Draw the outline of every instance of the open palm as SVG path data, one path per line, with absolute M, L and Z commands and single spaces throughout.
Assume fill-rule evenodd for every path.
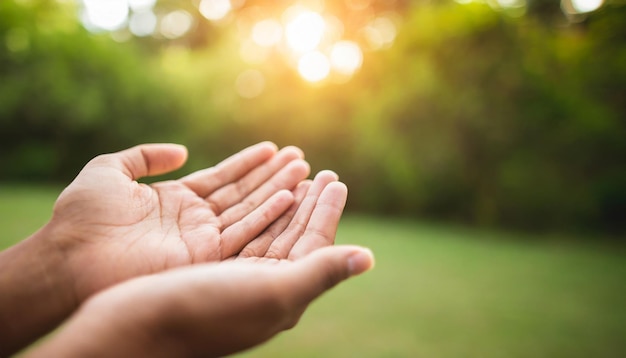
M 69 266 L 75 277 L 76 298 L 81 301 L 96 291 L 128 278 L 189 264 L 222 260 L 237 256 L 276 255 L 292 247 L 304 227 L 296 221 L 307 220 L 321 192 L 328 183 L 337 179 L 329 172 L 324 172 L 314 184 L 302 180 L 310 174 L 308 165 L 297 148 L 289 147 L 277 152 L 272 143 L 261 143 L 244 150 L 214 167 L 202 170 L 180 179 L 148 185 L 136 182 L 138 178 L 166 173 L 178 168 L 185 162 L 187 154 L 183 147 L 164 144 L 141 145 L 121 152 L 99 156 L 90 162 L 57 200 L 50 225 L 54 228 L 54 240 L 67 254 Z M 295 217 L 298 206 L 295 201 L 309 206 Z
M 373 264 L 372 253 L 359 247 L 345 246 L 318 248 L 333 244 L 339 221 L 346 201 L 347 189 L 331 171 L 322 171 L 311 181 L 302 181 L 293 192 L 294 201 L 291 207 L 258 236 L 247 243 L 239 253 L 223 261 L 172 270 L 129 280 L 93 296 L 69 321 L 59 334 L 38 348 L 33 356 L 90 356 L 105 353 L 111 356 L 223 356 L 257 345 L 283 330 L 294 326 L 311 301 L 341 281 L 368 270 Z

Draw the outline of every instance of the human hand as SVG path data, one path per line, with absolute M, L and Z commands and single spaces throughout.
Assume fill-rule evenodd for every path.
M 320 249 L 297 261 L 268 259 L 255 261 L 237 260 L 220 263 L 189 266 L 154 275 L 133 279 L 104 291 L 90 299 L 60 331 L 24 357 L 47 357 L 51 356 L 80 357 L 148 356 L 153 357 L 218 357 L 241 351 L 266 341 L 278 333 L 294 326 L 311 301 L 341 281 L 365 271 L 372 266 L 372 256 L 366 249 L 350 246 L 335 246 Z
M 333 243 L 339 219 L 345 203 L 346 189 L 331 172 L 321 172 L 313 182 L 304 182 L 295 190 L 296 200 L 291 209 L 254 241 L 238 256 L 224 262 L 180 268 L 158 274 L 137 278 L 115 286 L 91 298 L 58 334 L 31 352 L 31 356 L 163 356 L 168 357 L 221 356 L 243 350 L 265 341 L 277 333 L 294 325 L 311 301 L 344 279 L 368 270 L 373 264 L 373 257 L 367 249 L 351 246 L 316 248 Z M 297 232 L 295 239 L 289 232 Z
M 63 253 L 71 274 L 77 302 L 81 302 L 93 293 L 113 284 L 135 276 L 154 273 L 177 266 L 221 260 L 235 255 L 287 209 L 293 202 L 292 189 L 309 174 L 309 168 L 298 148 L 288 147 L 276 153 L 276 147 L 270 143 L 261 143 L 244 150 L 212 168 L 199 171 L 181 179 L 147 185 L 136 182 L 139 178 L 166 173 L 178 168 L 185 162 L 187 155 L 186 148 L 177 145 L 161 144 L 140 145 L 121 152 L 99 156 L 89 162 L 76 178 L 63 192 L 55 204 L 53 217 L 45 229 L 48 237 Z

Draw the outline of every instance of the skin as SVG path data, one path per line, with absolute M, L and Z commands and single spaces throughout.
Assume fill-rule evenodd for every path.
M 332 245 L 347 196 L 347 189 L 334 172 L 322 171 L 312 181 L 304 180 L 310 172 L 300 149 L 289 147 L 279 150 L 271 143 L 261 143 L 244 150 L 214 167 L 199 171 L 180 179 L 147 185 L 137 182 L 140 178 L 169 172 L 182 166 L 188 156 L 185 147 L 167 144 L 142 145 L 121 152 L 99 156 L 89 162 L 56 201 L 50 222 L 29 238 L 0 254 L 0 357 L 15 353 L 72 315 L 57 335 L 27 354 L 34 356 L 218 356 L 242 350 L 262 342 L 294 324 L 312 300 L 342 280 L 365 271 L 373 265 L 371 251 L 356 247 L 323 247 Z
M 290 146 L 278 151 L 273 143 L 264 142 L 246 149 L 211 168 L 199 171 L 180 179 L 147 185 L 136 182 L 139 178 L 167 173 L 182 166 L 187 158 L 187 150 L 182 146 L 170 144 L 146 144 L 116 153 L 98 156 L 88 163 L 75 179 L 62 193 L 55 204 L 51 220 L 36 233 L 19 244 L 0 253 L 0 336 L 0 356 L 12 354 L 56 326 L 73 312 L 90 296 L 110 286 L 134 277 L 192 264 L 221 261 L 232 257 L 260 235 L 267 226 L 282 215 L 294 202 L 292 191 L 309 173 L 309 167 L 299 149 Z M 40 304 L 43 296 L 47 304 Z
M 262 143 L 241 152 L 210 169 L 197 172 L 181 179 L 147 185 L 136 182 L 139 178 L 161 174 L 177 169 L 184 163 L 187 153 L 183 147 L 168 145 L 149 145 L 139 146 L 116 154 L 100 156 L 91 161 L 68 188 L 60 196 L 55 205 L 50 227 L 54 243 L 68 258 L 74 278 L 77 300 L 82 301 L 91 294 L 114 283 L 133 277 L 184 265 L 222 260 L 236 254 L 293 203 L 293 196 L 289 191 L 310 174 L 308 164 L 302 160 L 302 152 L 290 146 L 277 153 L 275 146 L 269 143 Z
M 295 191 L 296 201 L 291 209 L 287 212 L 260 236 L 249 244 L 250 252 L 265 252 L 265 256 L 239 255 L 223 262 L 181 268 L 128 281 L 94 296 L 77 312 L 57 335 L 26 355 L 30 357 L 46 357 L 50 356 L 81 357 L 149 356 L 154 357 L 217 357 L 237 352 L 266 341 L 279 332 L 294 326 L 311 301 L 343 280 L 368 270 L 374 265 L 370 250 L 354 246 L 318 247 L 332 244 L 348 191 L 342 183 L 334 182 L 323 185 L 328 177 L 322 173 L 311 183 L 305 182 Z M 302 204 L 308 199 L 315 202 L 309 207 Z M 275 253 L 284 250 L 281 258 L 274 257 Z M 275 251 L 268 249 L 275 244 L 281 248 Z

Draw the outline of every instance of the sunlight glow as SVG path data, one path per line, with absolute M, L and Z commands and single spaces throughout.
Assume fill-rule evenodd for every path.
M 363 67 L 364 50 L 379 50 L 389 48 L 396 39 L 400 15 L 392 11 L 382 12 L 374 0 L 342 0 L 345 6 L 339 14 L 333 13 L 336 8 L 327 0 L 296 0 L 283 9 L 283 3 L 257 4 L 247 0 L 193 0 L 194 6 L 203 17 L 216 25 L 236 24 L 238 35 L 243 37 L 239 44 L 239 55 L 244 62 L 252 66 L 265 65 L 268 61 L 281 60 L 305 80 L 314 83 L 329 79 L 324 83 L 344 83 Z M 161 40 L 178 40 L 196 28 L 198 18 L 187 11 L 166 6 L 169 10 L 155 9 L 159 0 L 54 0 L 59 1 L 79 1 L 82 5 L 80 9 L 80 19 L 86 29 L 94 33 L 107 32 L 116 42 L 127 41 L 133 36 L 140 37 L 152 36 Z M 263 90 L 266 81 L 259 70 L 241 72 L 234 87 L 242 98 L 256 98 Z M 575 16 L 580 12 L 592 11 L 600 6 L 604 0 L 560 0 L 568 6 L 564 11 Z M 6 37 L 7 46 L 12 52 L 29 45 L 26 38 L 15 35 Z M 502 8 L 520 7 L 529 0 L 492 0 Z M 182 48 L 190 46 L 188 42 L 179 42 Z M 458 2 L 469 2 L 474 0 L 454 0 Z M 15 0 L 29 2 L 36 0 Z
M 330 55 L 330 61 L 334 70 L 344 75 L 351 75 L 359 69 L 362 65 L 363 55 L 361 49 L 355 42 L 349 41 L 342 41 L 335 44 L 332 49 Z
M 269 52 L 268 48 L 260 46 L 252 40 L 244 40 L 241 45 L 239 52 L 242 59 L 249 64 L 260 64 L 264 62 L 268 58 Z
M 361 11 L 367 9 L 371 4 L 372 0 L 346 0 L 346 3 L 348 7 L 355 11 Z
M 121 28 L 125 25 L 129 12 L 129 6 L 127 0 L 84 0 L 84 13 L 83 22 L 86 28 L 113 31 Z
M 186 34 L 191 28 L 193 23 L 193 19 L 191 15 L 187 12 L 183 10 L 178 10 L 169 13 L 161 19 L 160 30 L 161 34 L 165 37 L 171 39 L 175 39 L 180 37 Z
M 320 43 L 324 34 L 326 26 L 324 20 L 320 14 L 310 11 L 303 11 L 288 22 L 285 29 L 287 44 L 293 51 L 302 53 L 314 50 Z
M 266 47 L 270 47 L 277 44 L 281 40 L 282 36 L 282 29 L 281 24 L 274 20 L 269 19 L 258 22 L 253 28 L 252 31 L 252 38 L 255 43 L 261 46 Z
M 603 0 L 572 0 L 572 5 L 575 10 L 579 13 L 585 13 L 594 11 L 601 7 L 603 3 Z
M 157 18 L 155 14 L 151 11 L 143 11 L 139 12 L 136 12 L 132 14 L 129 20 L 129 29 L 132 34 L 140 37 L 147 36 L 153 34 L 156 28 L 157 24 Z
M 376 50 L 390 47 L 397 35 L 397 30 L 393 21 L 387 17 L 381 16 L 370 22 L 364 29 L 364 35 L 369 44 L 372 49 Z
M 232 9 L 232 3 L 228 0 L 202 0 L 199 6 L 199 10 L 202 15 L 209 20 L 214 21 L 218 21 L 223 19 L 229 14 Z
M 265 85 L 265 79 L 262 73 L 257 70 L 251 69 L 245 71 L 238 76 L 235 83 L 235 88 L 237 92 L 241 97 L 251 99 L 259 96 L 264 91 Z
M 153 8 L 157 1 L 158 0 L 128 0 L 129 5 L 131 9 L 131 10 L 140 12 L 143 11 L 149 10 Z
M 298 65 L 298 71 L 302 77 L 306 80 L 310 82 L 318 82 L 326 78 L 330 73 L 330 64 L 328 59 L 325 55 L 320 52 L 315 51 L 309 53 L 305 55 L 299 60 Z

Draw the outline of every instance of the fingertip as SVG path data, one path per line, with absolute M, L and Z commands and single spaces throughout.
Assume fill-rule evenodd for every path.
M 309 163 L 302 159 L 296 159 L 288 164 L 288 165 L 291 169 L 295 171 L 296 175 L 302 178 L 303 179 L 307 177 L 310 173 L 311 168 Z
M 187 147 L 185 145 L 176 143 L 170 143 L 166 145 L 168 145 L 172 147 L 178 149 L 176 150 L 187 152 Z
M 291 192 L 295 193 L 299 193 L 306 194 L 306 193 L 312 184 L 312 180 L 306 179 L 297 184 L 296 188 Z
M 276 144 L 270 141 L 264 141 L 253 145 L 242 150 L 239 154 L 244 153 L 254 153 L 254 155 L 263 158 L 265 160 L 275 155 L 278 150 L 278 148 Z
M 332 190 L 336 192 L 340 192 L 345 193 L 347 194 L 348 190 L 347 185 L 344 183 L 339 181 L 335 181 L 330 183 L 325 187 L 324 191 L 325 190 Z
M 278 149 L 278 147 L 274 142 L 270 141 L 263 141 L 259 143 L 255 146 L 264 147 L 266 147 L 272 149 L 273 151 L 277 151 Z
M 173 149 L 174 151 L 178 151 L 180 156 L 179 157 L 181 162 L 183 163 L 187 161 L 189 154 L 188 149 L 185 145 L 179 144 L 169 144 Z
M 103 156 L 107 160 L 112 161 L 111 165 L 116 166 L 122 170 L 133 180 L 143 177 L 163 174 L 179 168 L 186 162 L 188 154 L 187 148 L 183 145 L 170 143 L 149 143 L 145 144 L 141 144 L 119 152 Z
M 375 261 L 373 253 L 369 248 L 360 247 L 354 250 L 349 256 L 347 260 L 348 264 L 348 271 L 351 277 L 352 276 L 358 275 L 373 269 L 375 265 Z
M 349 278 L 363 273 L 373 268 L 374 264 L 374 257 L 371 251 L 367 248 L 351 245 L 341 245 L 339 246 L 330 246 L 318 249 L 312 252 L 301 259 L 296 260 L 298 270 L 293 271 L 293 278 L 297 280 L 297 287 L 296 291 L 301 300 L 308 302 L 312 300 L 341 282 Z
M 326 178 L 330 180 L 331 181 L 336 181 L 340 178 L 339 177 L 334 171 L 330 170 L 323 170 L 319 172 L 318 172 L 315 177 L 316 180 L 320 180 L 324 178 Z
M 334 203 L 334 205 L 342 211 L 347 201 L 348 191 L 347 185 L 340 181 L 335 181 L 327 184 L 320 195 L 319 201 L 325 203 Z
M 303 162 L 305 166 L 306 172 L 306 176 L 304 177 L 308 177 L 309 176 L 311 171 L 311 167 L 309 163 L 306 161 L 302 159 Z
M 298 147 L 291 145 L 283 148 L 282 151 L 293 153 L 297 158 L 304 159 L 305 155 L 303 151 L 303 150 Z
M 281 189 L 274 194 L 274 198 L 275 196 L 276 200 L 287 201 L 293 201 L 294 199 L 294 194 L 289 190 L 285 189 Z
M 294 195 L 290 190 L 282 189 L 273 194 L 266 202 L 271 205 L 277 212 L 283 212 L 294 203 L 295 199 Z
M 167 155 L 171 158 L 168 159 L 171 161 L 171 168 L 166 169 L 164 170 L 168 171 L 175 168 L 180 168 L 187 161 L 188 157 L 188 150 L 186 146 L 180 144 L 170 143 L 164 144 L 155 144 L 154 147 L 161 146 L 168 151 Z

